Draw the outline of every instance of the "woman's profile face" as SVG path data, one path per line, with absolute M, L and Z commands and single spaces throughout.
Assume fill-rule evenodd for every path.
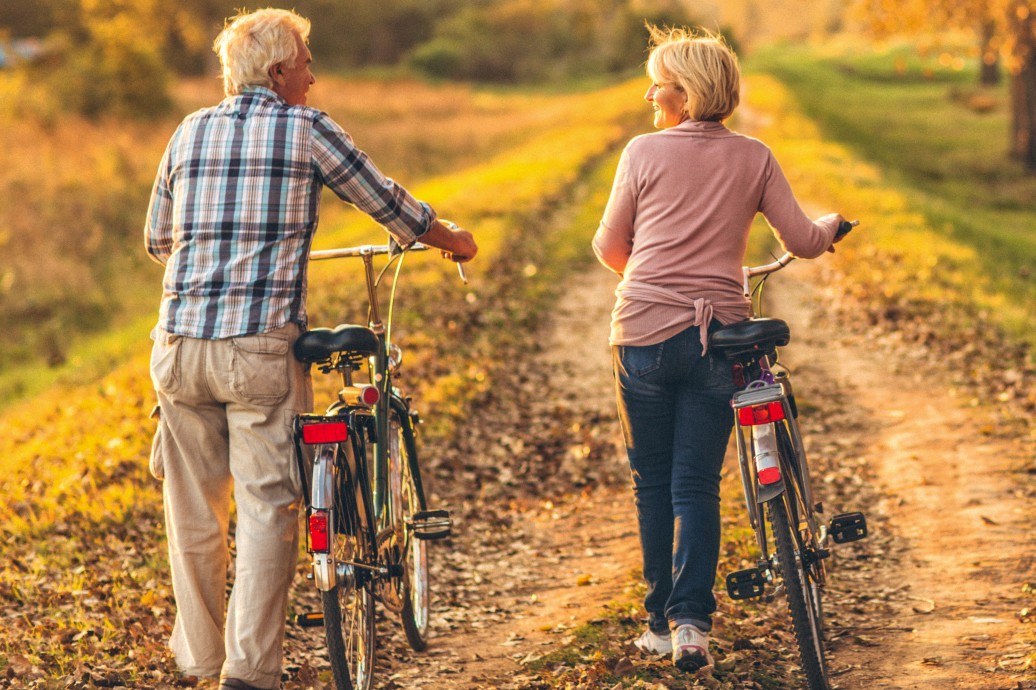
M 677 125 L 687 117 L 684 107 L 686 103 L 686 94 L 673 82 L 653 82 L 644 96 L 645 100 L 652 104 L 654 111 L 654 126 L 658 129 L 664 129 Z

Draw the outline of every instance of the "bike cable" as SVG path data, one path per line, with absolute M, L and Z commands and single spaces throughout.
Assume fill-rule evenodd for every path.
M 383 270 L 382 275 L 386 271 L 393 261 L 397 261 L 397 263 L 392 285 L 390 292 L 388 316 L 386 326 L 386 342 L 391 346 L 392 341 L 391 336 L 396 290 L 400 273 L 403 263 L 403 259 L 406 254 L 405 250 L 390 261 Z

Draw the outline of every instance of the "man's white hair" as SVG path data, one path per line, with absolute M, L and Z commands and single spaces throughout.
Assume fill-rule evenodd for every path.
M 252 86 L 272 87 L 273 83 L 269 74 L 270 67 L 279 63 L 294 63 L 298 55 L 297 35 L 305 42 L 309 40 L 310 21 L 292 11 L 267 8 L 248 13 L 243 12 L 230 19 L 215 40 L 213 48 L 221 61 L 225 95 L 238 95 L 245 87 Z

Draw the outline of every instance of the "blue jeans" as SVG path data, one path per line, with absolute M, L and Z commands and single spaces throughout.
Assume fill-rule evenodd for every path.
M 717 609 L 713 589 L 717 566 L 720 538 L 719 489 L 721 468 L 734 421 L 730 401 L 735 390 L 730 364 L 722 356 L 709 352 L 703 358 L 699 327 L 692 327 L 660 343 L 648 346 L 613 346 L 612 350 L 620 420 L 631 470 L 643 557 L 643 571 L 647 586 L 645 605 L 652 631 L 667 634 L 671 626 L 692 623 L 704 631 L 711 630 L 711 614 Z

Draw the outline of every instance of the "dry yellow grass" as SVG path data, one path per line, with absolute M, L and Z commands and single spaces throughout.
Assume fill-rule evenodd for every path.
M 140 235 L 154 171 L 166 143 L 182 114 L 218 102 L 222 94 L 217 79 L 183 81 L 176 89 L 177 114 L 156 122 L 89 121 L 74 117 L 21 118 L 0 108 L 0 198 L 17 201 L 0 205 L 0 317 L 6 326 L 0 336 L 0 401 L 29 395 L 59 378 L 93 378 L 83 341 L 155 310 L 160 270 L 144 257 Z M 577 147 L 552 139 L 560 129 L 575 130 L 584 120 L 591 127 L 615 115 L 600 109 L 600 96 L 591 93 L 539 94 L 486 90 L 467 85 L 320 77 L 310 96 L 310 104 L 330 112 L 385 172 L 436 204 L 468 195 L 468 202 L 449 205 L 443 213 L 454 216 L 483 206 L 482 177 L 493 174 L 503 183 L 520 182 L 534 198 L 539 192 L 536 171 L 515 169 L 501 174 L 509 162 L 496 157 L 521 146 L 539 148 L 538 157 L 527 147 L 524 165 L 553 167 L 565 175 L 569 165 L 553 166 L 551 148 L 577 161 L 588 151 L 578 135 L 567 134 Z M 322 209 L 322 237 L 331 229 L 356 222 L 359 215 L 330 196 Z M 456 170 L 475 169 L 456 193 L 444 191 Z M 591 147 L 600 145 L 597 132 L 586 134 Z M 631 90 L 628 106 L 637 108 L 637 89 Z M 0 93 L 13 85 L 0 74 Z M 511 197 L 494 192 L 494 203 Z M 377 238 L 375 227 L 367 221 L 367 231 Z M 440 180 L 426 188 L 422 180 Z M 492 160 L 489 168 L 473 167 Z

